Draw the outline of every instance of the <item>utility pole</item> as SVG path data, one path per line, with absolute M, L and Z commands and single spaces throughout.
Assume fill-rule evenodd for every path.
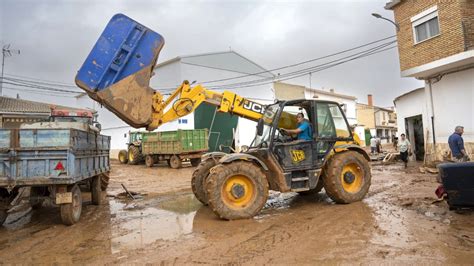
M 4 74 L 4 65 L 5 57 L 11 56 L 14 54 L 20 54 L 20 50 L 14 50 L 10 49 L 10 44 L 9 44 L 2 46 L 2 67 L 0 83 L 0 96 L 3 96 L 3 92 Z

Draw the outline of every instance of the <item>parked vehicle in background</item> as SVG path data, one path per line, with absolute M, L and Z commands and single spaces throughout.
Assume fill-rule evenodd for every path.
M 201 160 L 201 156 L 209 150 L 208 139 L 208 129 L 195 129 L 193 130 L 182 130 L 158 132 L 151 132 L 143 133 L 142 138 L 142 152 L 145 157 L 145 164 L 150 167 L 162 160 L 166 160 L 171 168 L 177 169 L 181 167 L 183 160 L 189 160 L 193 166 L 198 166 Z
M 128 136 L 127 149 L 125 150 L 120 150 L 118 156 L 120 163 L 124 164 L 128 163 L 134 165 L 143 162 L 142 147 L 142 135 L 146 132 L 137 131 L 133 132 L 129 131 Z

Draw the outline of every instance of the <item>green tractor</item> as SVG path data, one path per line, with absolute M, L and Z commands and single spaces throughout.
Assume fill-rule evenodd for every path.
M 118 157 L 120 163 L 124 164 L 128 163 L 129 164 L 135 165 L 140 163 L 143 162 L 142 147 L 142 140 L 143 132 L 137 131 L 138 132 L 133 132 L 129 131 L 128 136 L 127 150 L 120 150 Z

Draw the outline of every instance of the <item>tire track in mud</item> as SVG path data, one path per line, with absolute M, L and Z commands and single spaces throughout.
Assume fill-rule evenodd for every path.
M 315 203 L 309 203 L 280 213 L 263 220 L 263 223 L 270 223 L 270 225 L 258 232 L 235 244 L 231 245 L 220 251 L 214 251 L 212 242 L 200 251 L 198 255 L 195 250 L 184 262 L 200 264 L 204 263 L 217 264 L 227 263 L 234 264 L 287 263 L 281 255 L 291 251 L 300 254 L 302 259 L 308 255 L 308 251 L 318 253 L 320 258 L 314 258 L 306 259 L 305 263 L 321 261 L 325 258 L 329 258 L 341 262 L 337 253 L 337 247 L 341 245 L 345 246 L 345 251 L 354 254 L 360 254 L 360 248 L 366 244 L 369 232 L 367 230 L 371 228 L 371 218 L 363 214 L 357 214 L 357 212 L 367 213 L 368 207 L 363 204 L 339 205 Z M 318 246 L 322 246 L 318 250 L 314 248 Z M 355 217 L 353 222 L 349 217 Z M 289 256 L 294 258 L 295 254 Z

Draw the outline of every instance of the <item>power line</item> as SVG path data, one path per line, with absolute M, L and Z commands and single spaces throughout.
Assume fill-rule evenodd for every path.
M 39 89 L 43 90 L 60 92 L 73 93 L 77 94 L 81 93 L 80 91 L 76 91 L 66 90 L 49 87 L 40 86 L 25 84 L 18 83 L 5 81 L 0 81 L 1 84 L 7 84 L 22 87 L 26 87 L 30 88 Z
M 260 81 L 260 83 L 241 84 L 241 85 L 237 84 L 232 86 L 232 87 L 227 86 L 223 88 L 216 87 L 215 89 L 218 90 L 234 90 L 240 88 L 252 87 L 256 86 L 260 86 L 264 85 L 271 84 L 276 81 L 283 81 L 300 77 L 307 75 L 309 73 L 301 73 L 301 74 L 290 76 L 286 78 L 278 78 L 277 80 L 269 81 L 271 82 Z M 319 72 L 326 69 L 334 67 L 338 65 L 346 63 L 355 60 L 375 54 L 389 50 L 394 48 L 398 46 L 393 46 L 383 49 L 369 52 L 365 54 L 340 62 L 335 63 L 331 65 L 324 66 L 319 69 L 315 69 L 311 70 L 311 73 Z
M 364 47 L 386 40 L 396 37 L 396 35 L 392 35 L 392 36 L 387 37 L 367 43 L 351 48 L 331 54 L 312 59 L 280 67 L 260 72 L 244 75 L 236 77 L 222 79 L 207 81 L 199 82 L 202 84 L 214 83 L 216 82 L 225 81 L 229 80 L 242 78 L 250 76 L 253 76 L 265 73 L 272 71 L 280 70 L 297 66 L 316 61 L 328 58 L 334 56 L 338 55 Z
M 3 89 L 11 90 L 16 91 L 21 91 L 28 92 L 36 94 L 52 96 L 59 97 L 71 98 L 75 98 L 76 97 L 72 95 L 68 95 L 59 93 L 52 93 L 30 89 L 19 88 L 3 87 Z
M 209 87 L 214 89 L 221 90 L 218 88 L 225 86 L 228 90 L 231 87 L 241 86 L 260 82 L 278 79 L 285 77 L 302 73 L 306 74 L 319 67 L 333 63 L 339 61 L 375 50 L 383 48 L 397 41 L 390 41 L 379 45 L 341 58 L 318 65 L 286 73 L 282 75 L 275 77 L 269 77 L 260 79 L 256 79 L 248 81 L 237 82 L 228 84 L 222 84 L 216 85 Z M 395 37 L 395 35 L 388 37 L 374 41 L 348 49 L 328 55 L 294 64 L 272 69 L 271 71 L 289 68 L 315 61 L 331 57 L 352 51 Z M 268 73 L 268 71 L 262 71 L 264 72 L 259 72 L 241 76 L 210 81 L 200 82 L 202 84 L 220 81 L 224 81 L 236 79 L 244 77 L 253 76 L 265 73 Z M 167 92 L 175 90 L 177 86 L 175 87 L 158 89 L 158 91 L 164 92 L 167 96 Z M 221 70 L 227 70 L 226 68 Z
M 5 74 L 5 76 L 9 77 L 18 78 L 25 80 L 28 80 L 33 82 L 35 81 L 38 83 L 45 83 L 58 84 L 56 85 L 61 86 L 72 87 L 76 88 L 78 87 L 71 83 L 65 83 L 63 82 L 50 80 L 42 79 L 31 77 L 26 76 L 9 74 Z
M 281 80 L 287 77 L 298 76 L 302 76 L 298 74 L 302 74 L 305 75 L 311 72 L 316 72 L 319 68 L 336 63 L 340 61 L 345 62 L 346 59 L 353 58 L 358 59 L 359 55 L 363 55 L 370 52 L 379 50 L 386 47 L 391 44 L 395 43 L 397 41 L 392 41 L 385 43 L 372 48 L 355 53 L 338 59 L 321 64 L 307 68 L 294 71 L 290 72 L 280 75 L 275 78 L 265 78 L 254 80 L 242 82 L 228 84 L 216 85 L 209 88 L 217 88 L 225 86 L 226 88 L 230 88 L 234 87 L 247 85 L 255 83 L 259 83 L 272 80 L 271 84 L 275 80 Z

